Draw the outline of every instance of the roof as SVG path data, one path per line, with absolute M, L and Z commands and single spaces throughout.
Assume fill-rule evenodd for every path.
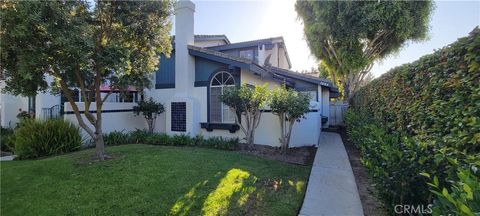
M 230 44 L 230 42 L 228 38 L 224 35 L 194 35 L 194 40 L 196 41 L 200 41 L 217 40 L 223 40 L 227 43 L 225 44 Z
M 282 36 L 278 36 L 280 37 L 274 37 L 262 39 L 248 41 L 233 43 L 228 43 L 230 44 L 216 46 L 208 47 L 208 49 L 216 50 L 217 51 L 221 51 L 233 49 L 238 49 L 252 47 L 257 47 L 263 45 L 267 45 L 271 44 L 278 43 L 282 44 L 285 51 L 288 64 L 291 66 L 291 62 L 285 44 L 284 40 Z
M 268 72 L 262 67 L 251 60 L 231 55 L 217 51 L 199 47 L 190 45 L 188 47 L 190 55 L 201 57 L 220 62 L 233 66 L 235 66 L 248 69 L 260 75 L 265 76 Z
M 271 37 L 273 38 L 268 38 L 255 40 L 247 41 L 240 42 L 223 45 L 208 47 L 210 49 L 220 51 L 232 49 L 243 48 L 257 46 L 267 44 L 272 44 L 276 41 L 283 42 L 283 37 Z
M 299 80 L 320 85 L 330 88 L 330 90 L 334 92 L 338 92 L 338 87 L 337 87 L 329 80 L 322 78 L 312 76 L 292 71 L 276 67 L 271 67 L 271 71 L 276 74 L 291 78 L 297 79 Z
M 235 56 L 231 55 L 221 52 L 204 48 L 189 45 L 188 48 L 190 54 L 194 56 L 206 58 L 215 61 L 227 64 L 230 66 L 233 66 L 247 69 L 263 77 L 268 76 L 278 81 L 287 82 L 287 84 L 294 85 L 295 80 L 300 80 L 311 83 L 324 86 L 329 88 L 333 92 L 338 92 L 338 88 L 331 82 L 325 79 L 310 76 L 288 70 L 275 67 L 271 67 L 265 68 L 257 64 L 253 61 L 248 59 Z
M 205 35 L 199 34 L 201 35 L 194 35 L 194 41 L 201 41 L 218 40 L 224 40 L 227 45 L 231 43 L 230 42 L 226 35 Z M 175 35 L 174 35 L 170 37 L 172 37 L 172 43 L 174 43 L 175 39 Z

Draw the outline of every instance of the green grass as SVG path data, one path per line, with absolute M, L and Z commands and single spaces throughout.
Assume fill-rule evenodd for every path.
M 301 205 L 304 195 L 310 167 L 293 165 L 246 155 L 235 152 L 183 147 L 172 147 L 141 145 L 124 145 L 107 148 L 107 152 L 117 158 L 102 162 L 86 163 L 85 161 L 93 155 L 93 149 L 60 156 L 37 160 L 1 162 L 1 215 L 174 215 L 296 215 Z

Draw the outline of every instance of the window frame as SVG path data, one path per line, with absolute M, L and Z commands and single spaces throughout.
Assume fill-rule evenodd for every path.
M 221 122 L 215 121 L 213 120 L 212 103 L 212 89 L 215 88 L 220 88 L 220 95 L 222 95 L 226 88 L 231 87 L 235 87 L 236 85 L 235 78 L 231 72 L 225 71 L 222 70 L 215 73 L 212 77 L 209 84 L 209 89 L 210 87 L 208 98 L 209 96 L 209 122 L 214 123 L 221 123 L 230 124 L 235 123 L 235 114 L 230 110 L 228 106 L 221 102 L 220 113 Z M 225 119 L 225 110 L 226 110 L 230 111 L 233 116 L 233 120 L 229 120 Z M 216 77 L 220 75 L 222 75 L 223 76 L 219 79 Z M 233 84 L 227 84 L 231 79 L 232 83 Z M 224 78 L 224 75 L 227 75 L 227 78 Z M 212 82 L 216 81 L 217 83 L 215 84 Z

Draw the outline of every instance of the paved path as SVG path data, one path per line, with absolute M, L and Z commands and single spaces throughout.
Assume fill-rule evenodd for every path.
M 0 157 L 0 161 L 9 161 L 14 160 L 15 156 L 2 156 L 4 157 Z
M 321 132 L 319 144 L 312 168 L 303 205 L 300 212 L 299 216 L 334 215 L 344 216 L 355 215 L 363 215 L 363 210 L 351 166 L 343 143 L 339 134 L 330 132 Z

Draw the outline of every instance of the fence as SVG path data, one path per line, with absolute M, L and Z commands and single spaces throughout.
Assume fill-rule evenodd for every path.
M 332 126 L 340 126 L 344 124 L 344 115 L 347 109 L 348 105 L 348 104 L 342 101 L 337 101 L 333 102 L 330 102 L 330 112 L 329 125 Z
M 49 108 L 42 108 L 43 115 L 42 115 L 44 120 L 60 118 L 64 117 L 63 116 L 63 111 L 61 106 L 59 105 L 55 105 Z

